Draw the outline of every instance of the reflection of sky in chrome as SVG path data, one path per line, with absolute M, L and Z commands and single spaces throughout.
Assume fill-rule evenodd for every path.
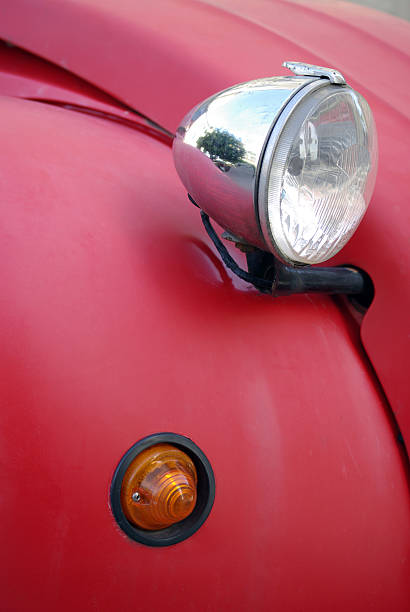
M 207 131 L 214 129 L 221 129 L 226 130 L 236 138 L 242 141 L 247 152 L 244 160 L 255 164 L 267 135 L 267 128 L 273 120 L 275 115 L 294 88 L 298 88 L 307 79 L 298 79 L 294 77 L 276 77 L 272 79 L 266 79 L 237 86 L 213 98 L 201 114 L 195 116 L 185 137 L 185 143 L 195 146 L 199 137 Z

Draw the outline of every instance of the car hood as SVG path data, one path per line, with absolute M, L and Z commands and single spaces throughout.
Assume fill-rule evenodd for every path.
M 365 8 L 342 2 L 329 3 L 261 0 L 160 0 L 154 3 L 137 3 L 133 0 L 62 0 L 56 3 L 51 0 L 14 0 L 0 20 L 0 37 L 29 50 L 80 76 L 148 116 L 168 129 L 174 131 L 183 115 L 202 99 L 235 83 L 269 75 L 287 73 L 280 65 L 284 59 L 297 59 L 316 64 L 334 66 L 344 73 L 349 82 L 367 97 L 381 99 L 408 118 L 410 106 L 410 90 L 405 81 L 410 45 L 410 27 L 405 21 Z
M 402 427 L 410 431 L 410 416 L 407 378 L 410 288 L 410 264 L 407 243 L 407 229 L 410 220 L 407 196 L 410 161 L 408 142 L 410 91 L 407 78 L 410 52 L 410 25 L 405 21 L 365 8 L 342 2 L 246 0 L 193 1 L 189 0 L 160 0 L 154 3 L 137 3 L 133 0 L 60 0 L 14 0 L 0 18 L 0 37 L 32 52 L 82 77 L 173 132 L 187 111 L 204 98 L 235 83 L 269 75 L 287 73 L 280 65 L 285 60 L 295 60 L 334 67 L 341 71 L 349 83 L 366 97 L 373 109 L 378 130 L 380 150 L 379 172 L 373 201 L 361 226 L 349 244 L 333 262 L 357 265 L 369 273 L 375 285 L 375 299 L 364 320 L 362 331 L 363 342 Z

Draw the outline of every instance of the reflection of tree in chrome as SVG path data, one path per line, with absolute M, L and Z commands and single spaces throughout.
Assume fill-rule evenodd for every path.
M 226 130 L 218 129 L 214 129 L 210 130 L 207 130 L 206 133 L 197 140 L 197 147 L 208 155 L 212 161 L 222 162 L 228 162 L 228 164 L 235 164 L 241 161 L 246 152 L 243 144 L 241 140 L 236 138 Z

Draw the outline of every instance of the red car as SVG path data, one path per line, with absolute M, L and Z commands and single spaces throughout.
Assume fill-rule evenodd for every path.
M 408 446 L 410 442 L 409 354 L 410 263 L 408 246 L 409 108 L 410 25 L 400 19 L 348 3 L 313 0 L 163 0 L 153 3 L 106 0 L 18 0 L 0 3 L 0 187 L 1 489 L 1 609 L 8 612 L 28 610 L 341 611 L 409 611 L 410 515 Z

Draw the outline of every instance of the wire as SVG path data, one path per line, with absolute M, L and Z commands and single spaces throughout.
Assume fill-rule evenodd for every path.
M 248 271 L 243 270 L 232 257 L 214 229 L 207 214 L 196 204 L 192 197 L 188 195 L 191 202 L 200 209 L 201 218 L 206 231 L 216 248 L 223 262 L 235 275 L 264 293 L 268 293 L 273 296 L 289 295 L 305 293 L 317 293 L 355 295 L 357 301 L 365 307 L 369 306 L 373 298 L 374 293 L 372 281 L 364 272 L 351 266 L 329 267 L 313 267 L 308 266 L 301 268 L 293 268 L 277 261 L 273 264 L 274 274 L 271 280 L 256 275 Z M 251 257 L 255 254 L 251 252 L 248 256 L 248 265 L 250 269 L 260 270 L 262 274 L 272 268 L 272 264 L 267 267 L 266 262 L 257 257 L 256 261 Z
M 272 292 L 272 282 L 262 278 L 257 277 L 242 269 L 231 256 L 214 229 L 209 219 L 209 217 L 204 211 L 200 209 L 201 218 L 206 231 L 214 244 L 224 263 L 233 273 L 243 280 L 255 286 L 258 290 Z M 190 198 L 191 201 L 197 206 L 195 202 Z

